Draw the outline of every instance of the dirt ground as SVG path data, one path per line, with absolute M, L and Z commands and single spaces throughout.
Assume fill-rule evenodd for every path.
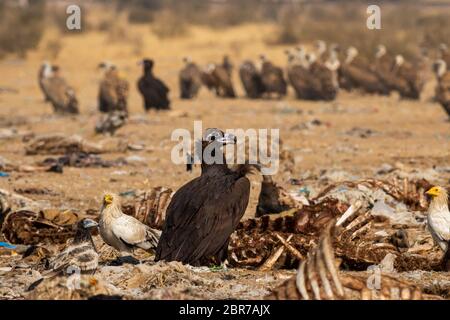
M 100 61 L 109 60 L 115 63 L 131 84 L 129 107 L 130 123 L 118 130 L 115 137 L 145 145 L 145 150 L 103 154 L 104 160 L 138 156 L 140 160 L 135 163 L 113 168 L 64 168 L 64 174 L 44 172 L 11 172 L 9 177 L 0 177 L 0 188 L 12 191 L 30 188 L 46 188 L 48 192 L 42 195 L 26 195 L 33 199 L 47 201 L 48 207 L 67 208 L 79 211 L 100 207 L 103 190 L 122 192 L 160 186 L 169 187 L 175 190 L 199 174 L 199 168 L 188 174 L 184 166 L 171 163 L 170 152 L 175 143 L 170 138 L 174 128 L 185 128 L 192 131 L 194 120 L 203 120 L 203 128 L 279 128 L 284 148 L 291 151 L 296 159 L 292 175 L 280 171 L 274 179 L 288 189 L 299 188 L 289 185 L 289 179 L 310 177 L 304 183 L 307 188 L 325 170 L 337 180 L 374 177 L 378 169 L 385 164 L 407 169 L 418 178 L 426 178 L 432 183 L 448 185 L 450 181 L 450 124 L 440 106 L 432 101 L 434 82 L 431 73 L 421 101 L 402 101 L 395 95 L 384 97 L 341 92 L 334 102 L 311 102 L 295 100 L 292 92 L 283 100 L 250 100 L 243 98 L 243 91 L 236 70 L 233 76 L 239 99 L 220 99 L 203 89 L 197 99 L 190 101 L 180 100 L 177 79 L 178 70 L 182 67 L 182 56 L 189 55 L 202 66 L 211 61 L 219 62 L 225 52 L 229 54 L 236 68 L 246 58 L 255 59 L 262 52 L 281 65 L 285 65 L 284 46 L 267 47 L 262 39 L 273 30 L 268 25 L 249 25 L 220 31 L 192 27 L 188 37 L 159 40 L 145 27 L 130 27 L 126 37 L 143 39 L 139 49 L 133 41 L 110 41 L 107 34 L 96 32 L 63 37 L 62 50 L 54 62 L 60 65 L 64 76 L 75 89 L 80 102 L 81 115 L 74 117 L 59 117 L 51 114 L 51 105 L 44 103 L 37 81 L 38 68 L 47 55 L 42 47 L 30 53 L 26 59 L 8 58 L 0 62 L 0 87 L 13 90 L 0 92 L 0 130 L 13 128 L 19 133 L 52 133 L 77 134 L 90 141 L 100 141 L 106 137 L 95 135 L 94 126 L 97 119 L 97 93 L 100 74 L 96 67 Z M 276 271 L 265 273 L 246 270 L 234 270 L 215 272 L 208 270 L 193 271 L 186 266 L 178 266 L 183 275 L 174 280 L 146 279 L 146 290 L 157 290 L 158 294 L 132 292 L 133 285 L 125 289 L 133 297 L 256 298 L 264 296 L 270 288 L 292 275 L 295 271 Z M 143 56 L 155 59 L 155 74 L 166 81 L 171 90 L 172 111 L 164 113 L 144 113 L 141 98 L 136 89 L 136 83 L 141 71 L 136 63 Z M 16 164 L 34 164 L 47 156 L 26 156 L 21 135 L 10 139 L 0 139 L 0 156 Z M 252 196 L 245 217 L 253 217 L 256 207 L 260 178 L 256 175 L 252 179 Z M 139 268 L 168 268 L 151 263 L 140 267 L 130 267 L 129 283 L 139 280 Z M 198 283 L 193 288 L 208 288 L 199 293 L 193 293 L 185 288 L 191 286 L 192 274 Z M 157 288 L 160 282 L 171 288 L 182 287 L 181 291 L 165 291 Z M 23 294 L 10 293 L 7 298 L 23 298 Z M 43 43 L 57 36 L 49 31 Z M 100 272 L 107 273 L 109 267 Z M 42 294 L 41 298 L 52 298 Z M 222 287 L 225 280 L 227 287 Z

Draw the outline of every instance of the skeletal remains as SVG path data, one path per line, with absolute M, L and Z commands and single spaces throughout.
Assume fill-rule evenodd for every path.
M 335 258 L 335 253 L 333 245 L 333 239 L 342 232 L 340 226 L 344 223 L 345 219 L 340 219 L 337 224 L 332 220 L 324 230 L 317 245 L 309 252 L 307 258 L 301 262 L 296 275 L 286 281 L 281 285 L 273 290 L 267 299 L 277 299 L 281 300 L 290 299 L 313 300 L 332 299 L 343 299 L 382 300 L 390 299 L 399 300 L 439 299 L 439 296 L 424 294 L 420 288 L 406 281 L 400 280 L 380 272 L 372 274 L 354 274 L 338 271 L 342 261 Z

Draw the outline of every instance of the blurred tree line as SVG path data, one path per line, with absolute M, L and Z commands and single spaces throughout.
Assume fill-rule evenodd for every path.
M 29 49 L 36 48 L 40 41 L 45 27 L 44 23 L 45 13 L 45 0 L 31 0 L 26 6 L 12 5 L 4 1 L 0 1 L 0 57 L 1 57 L 9 53 L 16 53 L 21 56 L 24 56 Z

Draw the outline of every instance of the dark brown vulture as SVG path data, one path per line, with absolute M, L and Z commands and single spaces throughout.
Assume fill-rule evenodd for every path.
M 435 97 L 436 101 L 440 103 L 447 114 L 450 121 L 450 72 L 444 60 L 438 60 L 434 63 L 433 67 L 437 77 L 438 82 L 435 93 Z
M 295 208 L 300 209 L 302 206 L 302 204 L 293 198 L 285 189 L 278 185 L 274 182 L 271 176 L 263 175 L 263 179 L 260 192 L 255 216 L 259 217 L 266 214 L 274 214 L 289 210 Z
M 397 80 L 394 87 L 399 93 L 402 98 L 413 99 L 419 99 L 422 90 L 424 86 L 424 82 L 419 69 L 407 62 L 405 60 L 400 54 L 395 57 L 395 62 L 393 67 L 393 71 L 397 78 Z
M 79 114 L 78 105 L 78 101 L 76 97 L 73 89 L 68 85 L 63 77 L 61 77 L 59 67 L 54 65 L 46 64 L 42 72 L 43 78 L 42 76 L 41 84 L 44 94 L 47 96 L 48 100 L 52 105 L 55 113 L 60 114 Z
M 363 59 L 358 59 L 358 50 L 352 46 L 347 49 L 347 56 L 344 62 L 339 69 L 339 82 L 340 86 L 348 90 L 355 89 L 360 89 L 368 93 L 376 93 L 384 95 L 388 95 L 390 90 L 370 68 Z
M 226 259 L 230 235 L 234 232 L 248 205 L 250 192 L 250 183 L 243 170 L 234 171 L 228 168 L 224 155 L 220 148 L 225 144 L 236 144 L 236 137 L 216 129 L 207 129 L 202 142 L 202 154 L 201 175 L 183 186 L 174 194 L 166 212 L 166 218 L 156 252 L 155 260 L 176 261 L 195 266 L 204 265 L 208 266 L 212 264 L 218 265 Z M 204 154 L 212 155 L 214 159 L 205 160 Z M 223 161 L 215 161 L 217 157 Z
M 263 85 L 265 89 L 265 93 L 270 97 L 272 93 L 276 94 L 279 99 L 287 94 L 287 84 L 284 78 L 283 72 L 280 67 L 276 66 L 269 61 L 267 59 L 263 54 L 260 57 L 262 65 L 261 66 L 261 76 Z
M 309 99 L 309 91 L 310 83 L 313 81 L 312 76 L 309 70 L 309 64 L 306 59 L 303 49 L 299 48 L 297 51 L 297 55 L 293 53 L 288 51 L 286 52 L 288 60 L 287 73 L 287 78 L 289 83 L 293 88 L 295 92 L 298 99 Z
M 119 76 L 119 73 L 116 66 L 111 64 L 107 62 L 103 62 L 98 65 L 104 72 L 104 76 L 100 83 L 98 99 L 99 103 L 99 111 L 106 113 L 114 111 L 120 111 L 128 114 L 127 103 L 129 92 L 129 85 L 128 81 Z
M 201 76 L 201 72 L 199 68 L 196 64 L 192 62 L 190 58 L 184 58 L 183 60 L 185 64 L 184 68 L 180 70 L 179 75 L 180 97 L 182 99 L 191 99 L 196 97 L 201 87 L 202 83 Z
M 143 66 L 143 76 L 139 79 L 138 84 L 138 91 L 142 94 L 144 101 L 144 106 L 146 112 L 151 109 L 160 110 L 166 110 L 170 109 L 170 101 L 168 97 L 169 89 L 160 79 L 156 78 L 153 74 L 153 68 L 154 64 L 153 60 L 149 59 L 144 59 L 141 63 Z
M 261 76 L 258 71 L 253 62 L 247 60 L 242 63 L 239 69 L 239 74 L 241 81 L 246 93 L 247 97 L 253 99 L 260 98 L 264 92 L 264 85 L 263 87 Z
M 201 70 L 201 78 L 202 82 L 209 90 L 214 91 L 217 96 L 222 97 L 231 98 L 235 98 L 236 96 L 235 92 L 233 87 L 232 80 L 226 68 L 220 65 L 208 64 L 205 70 Z

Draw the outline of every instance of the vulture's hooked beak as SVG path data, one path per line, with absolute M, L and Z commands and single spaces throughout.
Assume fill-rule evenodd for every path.
M 95 227 L 98 227 L 98 223 L 91 219 L 85 219 L 83 222 L 83 226 L 86 230 L 87 229 Z
M 105 205 L 108 205 L 112 203 L 113 201 L 113 197 L 111 195 L 107 194 L 104 197 L 103 201 Z
M 439 189 L 435 187 L 431 188 L 427 191 L 424 193 L 432 197 L 436 197 L 440 195 Z
M 230 133 L 226 133 L 223 135 L 224 136 L 216 140 L 224 145 L 231 144 L 236 144 L 237 142 L 237 137 L 234 135 Z

